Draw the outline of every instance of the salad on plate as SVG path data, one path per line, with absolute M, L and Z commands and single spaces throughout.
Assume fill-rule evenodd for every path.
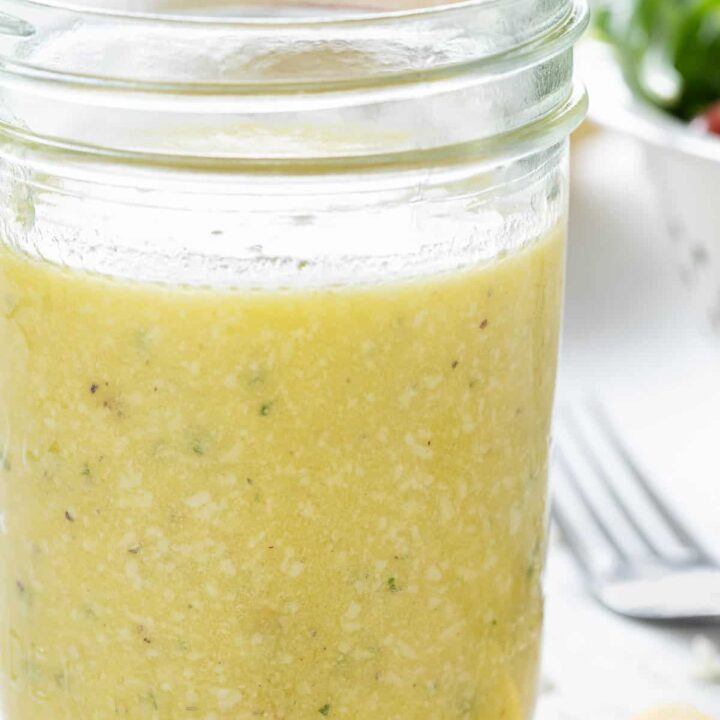
M 616 0 L 602 3 L 596 8 L 595 18 L 597 33 L 612 46 L 626 82 L 631 90 L 642 99 L 682 120 L 688 121 L 701 130 L 720 135 L 720 0 Z

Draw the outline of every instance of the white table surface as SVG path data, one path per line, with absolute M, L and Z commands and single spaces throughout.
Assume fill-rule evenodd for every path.
M 591 394 L 602 399 L 643 465 L 682 514 L 702 533 L 710 548 L 720 550 L 720 334 L 713 334 L 687 288 L 681 282 L 645 170 L 641 149 L 629 139 L 598 132 L 575 146 L 567 306 L 559 407 Z M 537 720 L 630 720 L 638 712 L 657 703 L 690 703 L 720 720 L 720 677 L 713 681 L 697 679 L 698 660 L 692 649 L 693 637 L 701 633 L 720 644 L 720 627 L 684 630 L 655 627 L 614 617 L 589 598 L 572 560 L 556 538 L 552 545 L 547 578 L 548 597 L 544 681 Z

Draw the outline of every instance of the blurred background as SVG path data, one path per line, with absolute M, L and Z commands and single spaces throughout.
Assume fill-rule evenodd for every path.
M 576 408 L 591 399 L 601 403 L 626 447 L 656 490 L 717 559 L 720 554 L 720 133 L 720 64 L 720 2 L 716 0 L 621 0 L 612 6 L 595 2 L 595 26 L 578 51 L 578 69 L 591 94 L 590 118 L 574 137 L 572 208 L 564 347 L 558 413 Z M 720 625 L 708 623 L 662 626 L 625 619 L 611 613 L 592 600 L 583 577 L 558 532 L 552 542 L 548 574 L 548 618 L 545 670 L 539 720 L 621 720 L 657 703 L 691 703 L 714 718 L 720 716 Z

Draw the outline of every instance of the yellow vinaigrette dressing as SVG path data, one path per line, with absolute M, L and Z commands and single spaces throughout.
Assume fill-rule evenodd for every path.
M 218 291 L 116 281 L 54 267 L 0 250 L 0 538 L 2 677 L 5 713 L 14 720 L 220 720 L 319 720 L 525 720 L 531 714 L 542 614 L 540 575 L 543 561 L 548 440 L 562 294 L 564 231 L 558 231 L 492 264 L 448 274 L 371 286 L 285 292 Z

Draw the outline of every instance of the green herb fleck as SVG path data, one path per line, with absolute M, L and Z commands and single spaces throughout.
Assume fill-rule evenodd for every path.
M 205 449 L 203 444 L 200 440 L 196 440 L 193 444 L 192 449 L 195 454 L 202 457 L 205 453 Z
M 267 417 L 271 412 L 273 404 L 272 402 L 268 402 L 263 404 L 260 409 L 260 416 L 265 417 Z
M 387 585 L 390 592 L 397 592 L 400 590 L 397 586 L 395 577 L 390 577 L 387 581 Z
M 7 318 L 12 318 L 19 305 L 18 299 L 14 296 L 10 295 L 6 295 L 3 299 L 3 303 L 4 307 L 3 311 Z
M 475 696 L 468 696 L 464 697 L 461 697 L 458 702 L 458 709 L 461 713 L 460 717 L 465 718 L 470 718 L 474 717 L 477 710 L 477 700 Z
M 32 589 L 26 586 L 25 583 L 18 579 L 16 582 L 16 587 L 18 594 L 19 598 L 25 602 L 29 606 L 33 605 L 34 595 Z
M 158 710 L 158 705 L 157 700 L 155 695 L 152 691 L 148 691 L 145 695 L 141 697 L 141 702 L 145 705 L 153 709 L 154 710 Z
M 138 349 L 143 350 L 148 350 L 151 343 L 151 339 L 150 332 L 146 329 L 140 329 L 135 334 L 135 343 Z
M 528 580 L 532 580 L 538 569 L 536 559 L 532 559 L 528 564 L 526 571 L 526 575 Z
M 29 229 L 34 225 L 36 216 L 35 203 L 35 195 L 32 190 L 24 184 L 17 183 L 10 195 L 9 200 L 9 204 L 13 211 L 17 223 L 23 228 Z
M 319 713 L 324 716 L 328 716 L 330 713 L 331 709 L 331 705 L 328 702 L 319 709 Z
M 249 386 L 254 386 L 262 384 L 265 382 L 265 370 L 261 368 L 253 371 L 248 382 Z
M 46 684 L 46 679 L 43 667 L 38 663 L 26 658 L 23 663 L 25 675 L 30 684 L 35 685 Z
M 120 418 L 124 417 L 124 411 L 122 406 L 122 402 L 114 398 L 108 398 L 103 401 L 102 406 L 110 412 L 114 414 Z
M 533 581 L 535 577 L 539 577 L 542 571 L 544 550 L 543 546 L 540 542 L 536 542 L 531 553 L 526 569 L 526 576 L 529 581 Z
M 302 270 L 308 267 L 309 265 L 309 261 L 307 260 L 300 260 L 297 264 L 298 270 Z
M 91 475 L 91 471 L 88 463 L 84 463 L 83 468 L 81 474 L 85 477 L 90 477 Z

